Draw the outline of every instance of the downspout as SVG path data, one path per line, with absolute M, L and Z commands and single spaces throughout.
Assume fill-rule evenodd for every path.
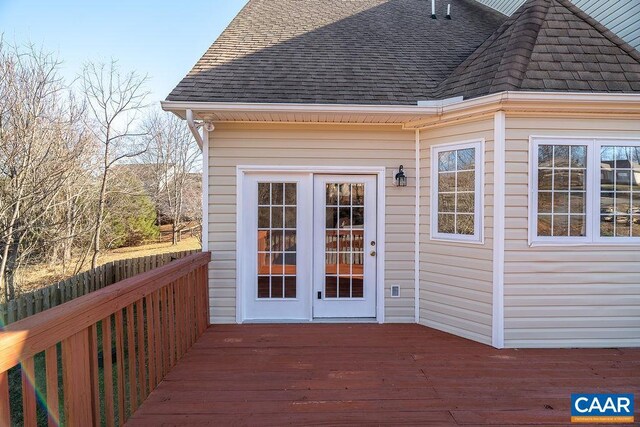
M 209 223 L 208 208 L 209 170 L 209 133 L 215 129 L 214 125 L 206 122 L 204 125 L 195 123 L 192 109 L 186 109 L 185 114 L 188 127 L 189 128 L 202 152 L 203 157 L 202 162 L 202 179 L 201 200 L 202 208 L 201 231 L 201 241 L 202 251 L 205 252 L 209 250 L 208 245 L 208 228 Z M 198 128 L 203 127 L 202 134 Z
M 420 199 L 421 195 L 420 191 L 421 187 L 420 148 L 420 129 L 415 129 L 415 167 L 416 173 L 415 203 L 414 256 L 415 260 L 414 271 L 414 287 L 415 293 L 414 300 L 415 314 L 414 312 L 415 323 L 420 323 Z
M 208 198 L 209 182 L 209 133 L 205 128 L 202 144 L 202 152 L 203 156 L 202 161 L 202 209 L 201 232 L 201 239 L 202 251 L 205 252 L 209 251 L 208 244 L 209 240 L 208 236 L 209 214 L 208 210 L 209 202 Z
M 198 129 L 198 124 L 197 126 L 195 122 L 193 113 L 191 109 L 186 109 L 186 118 L 187 124 L 197 143 L 201 150 L 203 150 L 204 143 L 203 142 L 203 138 Z

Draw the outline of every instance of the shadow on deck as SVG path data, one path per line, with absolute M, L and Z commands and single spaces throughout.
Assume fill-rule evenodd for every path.
M 570 424 L 570 393 L 633 393 L 640 398 L 640 349 L 546 349 L 500 350 L 418 325 L 334 324 L 281 325 L 211 325 L 128 421 L 130 426 L 187 425 L 308 425 L 312 424 L 477 425 Z

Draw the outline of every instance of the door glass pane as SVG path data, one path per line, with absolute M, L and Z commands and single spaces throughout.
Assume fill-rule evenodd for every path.
M 325 252 L 325 282 L 324 297 L 330 299 L 364 298 L 363 274 L 363 269 L 365 253 L 364 229 L 365 207 L 365 183 L 326 183 Z
M 296 276 L 297 270 L 297 183 L 278 183 L 264 182 L 258 184 L 258 217 L 257 292 L 257 298 L 261 299 L 276 298 L 296 298 L 297 290 Z

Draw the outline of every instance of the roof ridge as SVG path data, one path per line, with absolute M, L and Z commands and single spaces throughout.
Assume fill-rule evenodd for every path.
M 636 49 L 597 20 L 585 12 L 569 0 L 553 0 L 566 8 L 588 24 L 590 25 L 603 36 L 620 48 L 640 63 L 640 53 Z
M 531 60 L 533 49 L 536 45 L 543 25 L 549 12 L 552 0 L 527 0 L 520 8 L 519 17 L 509 26 L 517 25 L 521 19 L 525 19 L 527 23 L 531 22 L 536 12 L 533 8 L 544 1 L 546 8 L 543 19 L 536 23 L 535 34 L 535 40 L 527 46 L 521 47 L 527 51 L 526 59 L 526 63 L 515 62 L 516 69 L 513 68 L 513 59 L 514 53 L 509 54 L 508 47 L 502 57 L 496 73 L 492 78 L 490 87 L 494 89 L 494 83 L 497 79 L 503 77 L 499 75 L 504 71 L 503 67 L 510 63 L 512 64 L 511 70 L 518 73 L 519 77 L 509 73 L 509 76 L 515 78 L 521 84 L 525 77 L 527 68 Z M 522 33 L 514 30 L 508 39 L 507 46 L 513 48 L 513 42 L 522 37 Z M 531 16 L 524 16 L 526 14 Z

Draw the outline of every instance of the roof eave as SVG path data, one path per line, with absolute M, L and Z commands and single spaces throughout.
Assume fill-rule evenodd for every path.
M 192 111 L 197 119 L 218 123 L 227 122 L 314 123 L 369 124 L 401 125 L 407 129 L 427 127 L 438 122 L 454 120 L 472 115 L 480 115 L 502 110 L 516 112 L 569 114 L 574 115 L 600 113 L 638 114 L 640 110 L 640 93 L 542 92 L 505 91 L 446 105 L 434 106 L 335 104 L 244 103 L 168 101 L 161 102 L 163 110 L 172 112 L 185 119 L 187 109 Z
M 189 101 L 162 101 L 161 105 L 163 110 L 172 112 L 186 119 L 186 111 L 191 110 L 198 119 L 216 122 L 292 122 L 315 123 L 350 123 L 389 124 L 400 125 L 406 122 L 438 114 L 440 108 L 435 106 L 338 104 L 267 103 L 193 102 Z

